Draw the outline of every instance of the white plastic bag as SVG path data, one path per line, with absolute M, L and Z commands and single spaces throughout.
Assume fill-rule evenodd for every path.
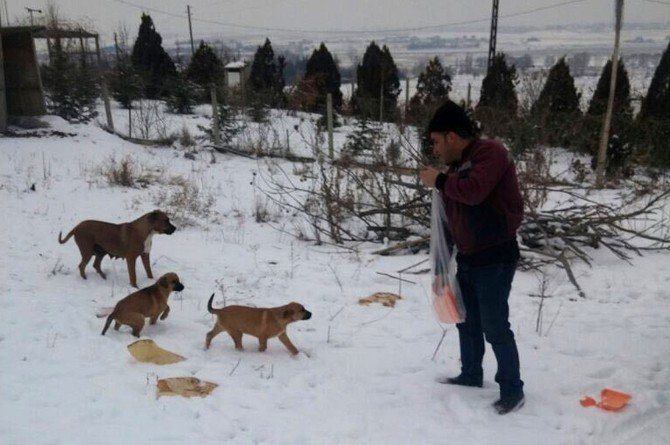
M 456 259 L 457 247 L 447 242 L 448 223 L 443 200 L 441 192 L 434 188 L 432 194 L 431 218 L 430 260 L 431 264 L 431 288 L 433 308 L 441 322 L 452 324 L 464 322 L 466 314 L 459 285 L 456 276 L 457 268 Z

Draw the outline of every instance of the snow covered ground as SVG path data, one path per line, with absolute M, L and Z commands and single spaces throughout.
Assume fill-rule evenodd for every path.
M 358 305 L 358 299 L 377 291 L 399 292 L 397 281 L 376 272 L 392 273 L 425 259 L 426 253 L 385 258 L 371 254 L 379 244 L 358 245 L 358 252 L 300 241 L 285 233 L 295 228 L 290 218 L 268 204 L 269 222 L 256 223 L 253 214 L 262 199 L 251 184 L 254 171 L 269 168 L 265 162 L 200 151 L 188 160 L 181 149 L 137 147 L 103 131 L 95 125 L 70 125 L 49 116 L 50 129 L 75 134 L 67 137 L 0 138 L 0 199 L 5 213 L 0 243 L 0 444 L 252 444 L 494 444 L 670 444 L 670 255 L 657 253 L 634 259 L 631 266 L 599 251 L 593 268 L 577 264 L 575 271 L 589 298 L 580 299 L 561 271 L 550 272 L 549 299 L 545 300 L 543 331 L 536 334 L 538 277 L 531 273 L 517 273 L 510 299 L 511 321 L 519 346 L 527 399 L 524 409 L 501 418 L 489 406 L 498 396 L 493 355 L 487 345 L 484 389 L 455 388 L 436 383 L 436 377 L 459 373 L 457 330 L 451 326 L 434 362 L 431 358 L 443 332 L 431 312 L 427 294 L 427 276 L 403 275 L 417 284 L 404 284 L 396 308 Z M 153 238 L 152 261 L 155 276 L 175 271 L 187 288 L 170 297 L 171 313 L 166 320 L 145 328 L 141 336 L 188 358 L 185 362 L 164 366 L 139 363 L 129 355 L 126 346 L 135 340 L 126 327 L 100 335 L 105 320 L 95 317 L 131 291 L 124 261 L 104 259 L 105 281 L 89 267 L 87 281 L 80 278 L 76 267 L 81 258 L 73 241 L 61 246 L 56 239 L 83 219 L 127 222 L 153 209 L 178 187 L 175 175 L 199 187 L 194 200 L 212 204 L 170 236 L 158 235 Z M 232 303 L 267 307 L 298 301 L 314 314 L 312 318 L 289 326 L 289 335 L 301 353 L 293 359 L 277 339 L 270 340 L 267 352 L 259 353 L 255 339 L 245 336 L 245 352 L 235 351 L 231 338 L 222 333 L 205 352 L 203 340 L 215 321 L 205 308 L 210 293 L 216 292 L 215 306 Z M 99 170 L 129 156 L 138 167 L 159 177 L 161 183 L 132 189 L 109 185 Z M 191 376 L 220 384 L 208 398 L 155 397 L 157 378 Z M 582 395 L 596 396 L 606 387 L 630 393 L 634 397 L 623 411 L 614 413 L 579 406 Z M 175 117 L 170 126 L 177 130 L 204 120 L 196 117 Z M 139 287 L 152 284 L 138 264 Z M 290 173 L 290 163 L 278 161 Z M 117 110 L 118 128 L 123 114 Z

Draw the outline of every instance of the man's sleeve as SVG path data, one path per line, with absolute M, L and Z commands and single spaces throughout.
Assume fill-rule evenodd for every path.
M 442 189 L 445 194 L 449 199 L 469 205 L 476 205 L 482 203 L 489 195 L 501 179 L 510 164 L 509 152 L 503 147 L 493 145 L 479 150 L 471 160 L 472 166 L 467 176 L 463 177 L 457 174 L 451 174 L 447 176 Z

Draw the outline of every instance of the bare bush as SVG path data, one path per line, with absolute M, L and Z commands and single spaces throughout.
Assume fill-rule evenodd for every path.
M 421 201 L 426 192 L 415 185 L 417 178 L 412 169 L 400 166 L 402 160 L 413 157 L 404 153 L 400 144 L 391 142 L 386 150 L 381 142 L 377 150 L 356 154 L 345 150 L 341 159 L 330 159 L 326 154 L 324 135 L 317 124 L 309 131 L 300 132 L 304 142 L 311 147 L 316 162 L 302 164 L 293 170 L 295 178 L 276 165 L 276 174 L 261 175 L 262 182 L 259 187 L 266 196 L 281 207 L 302 214 L 313 230 L 316 241 L 320 244 L 322 235 L 339 244 L 349 240 L 366 240 L 373 232 L 380 241 L 385 238 L 401 239 L 413 232 L 411 226 L 424 226 L 427 221 L 426 203 Z M 406 178 L 407 174 L 413 175 L 411 179 Z
M 209 217 L 212 213 L 212 208 L 215 202 L 215 198 L 212 194 L 205 191 L 194 183 L 179 177 L 173 177 L 170 181 L 170 187 L 163 188 L 153 195 L 153 202 L 156 207 L 164 209 L 170 214 L 172 219 L 177 223 L 184 226 L 189 226 L 196 225 L 198 219 L 204 219 Z
M 171 120 L 164 111 L 164 106 L 162 102 L 153 100 L 145 100 L 143 99 L 135 102 L 135 107 L 132 112 L 132 134 L 139 136 L 140 138 L 148 140 L 153 139 L 170 139 L 173 137 L 169 132 L 171 125 Z
M 157 182 L 160 175 L 152 173 L 138 163 L 136 159 L 130 156 L 127 156 L 119 160 L 113 157 L 105 164 L 100 165 L 98 170 L 102 176 L 107 179 L 108 184 L 115 186 L 128 187 L 134 188 L 137 187 L 146 187 L 151 184 Z

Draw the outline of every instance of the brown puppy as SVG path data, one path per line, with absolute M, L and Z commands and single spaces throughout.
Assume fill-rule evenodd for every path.
M 212 339 L 222 331 L 227 331 L 234 341 L 236 349 L 243 350 L 242 341 L 243 333 L 257 337 L 259 341 L 259 351 L 266 351 L 268 338 L 277 336 L 290 352 L 295 356 L 299 352 L 289 339 L 286 332 L 287 325 L 298 320 L 307 320 L 313 315 L 300 304 L 293 302 L 286 305 L 274 308 L 256 308 L 241 306 L 229 306 L 219 309 L 213 309 L 212 304 L 214 293 L 208 301 L 208 311 L 217 316 L 217 321 L 214 327 L 206 336 L 206 350 L 210 347 Z
M 122 324 L 131 326 L 133 336 L 139 337 L 145 323 L 145 318 L 150 318 L 150 324 L 155 324 L 160 315 L 161 320 L 167 319 L 170 309 L 167 303 L 169 295 L 172 291 L 180 291 L 184 289 L 184 285 L 179 280 L 177 274 L 173 273 L 167 273 L 158 279 L 156 283 L 133 293 L 124 298 L 117 303 L 113 311 L 107 319 L 101 334 L 104 336 L 112 321 L 116 320 L 114 328 L 117 331 Z
M 62 231 L 59 235 L 59 243 L 64 244 L 74 235 L 76 244 L 79 248 L 82 258 L 79 267 L 81 277 L 86 279 L 85 269 L 91 258 L 95 254 L 94 269 L 106 280 L 106 276 L 101 269 L 101 262 L 105 255 L 115 258 L 126 258 L 127 266 L 131 285 L 137 288 L 137 284 L 135 267 L 137 256 L 141 257 L 148 278 L 153 278 L 150 263 L 150 253 L 152 236 L 156 233 L 171 234 L 177 229 L 170 222 L 168 216 L 160 210 L 154 210 L 131 222 L 116 224 L 93 220 L 87 220 L 80 223 L 68 233 L 66 237 L 62 239 Z

